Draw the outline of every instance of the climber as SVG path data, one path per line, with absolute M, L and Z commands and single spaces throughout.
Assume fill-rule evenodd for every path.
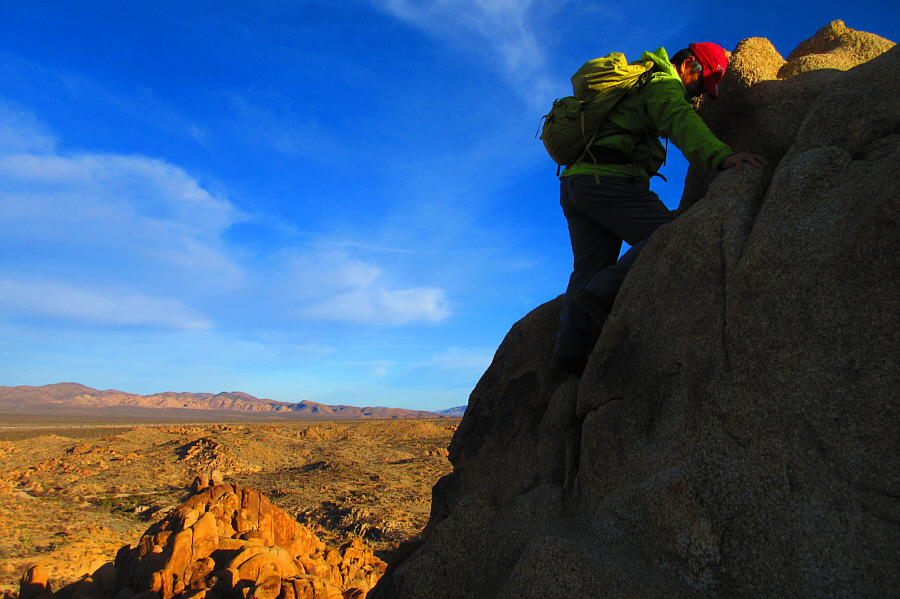
M 740 173 L 745 162 L 756 167 L 769 165 L 764 157 L 749 153 L 737 153 L 714 136 L 693 108 L 689 99 L 705 92 L 712 98 L 718 97 L 718 86 L 727 67 L 727 55 L 720 46 L 710 43 L 695 43 L 675 54 L 670 61 L 664 48 L 642 54 L 641 61 L 653 61 L 649 79 L 636 91 L 627 95 L 610 111 L 596 136 L 587 161 L 568 165 L 561 174 L 561 205 L 567 221 L 574 258 L 574 268 L 567 287 L 551 367 L 555 371 L 580 376 L 628 271 L 650 236 L 657 229 L 675 217 L 649 187 L 649 180 L 664 162 L 665 150 L 659 137 L 670 139 L 691 163 L 714 169 L 734 168 Z M 617 261 L 623 239 L 632 247 Z

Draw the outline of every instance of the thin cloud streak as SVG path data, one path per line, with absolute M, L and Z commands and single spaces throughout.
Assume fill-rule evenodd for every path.
M 81 288 L 50 281 L 35 282 L 0 279 L 0 307 L 7 313 L 33 318 L 37 317 L 67 320 L 79 323 L 107 325 L 153 325 L 182 330 L 204 330 L 212 328 L 212 324 L 207 318 L 176 300 L 155 297 L 114 289 L 102 290 Z
M 234 123 L 229 125 L 235 128 L 241 139 L 252 148 L 287 155 L 297 155 L 318 162 L 339 157 L 344 151 L 333 132 L 315 119 L 315 113 L 301 116 L 291 109 L 293 102 L 291 98 L 277 96 L 266 98 L 261 97 L 251 89 L 241 93 L 229 92 L 224 95 L 235 117 Z M 275 111 L 272 106 L 279 107 Z
M 308 317 L 347 322 L 352 322 L 375 325 L 402 325 L 414 322 L 438 323 L 450 316 L 445 292 L 439 289 L 417 288 L 392 290 L 381 287 L 366 287 L 344 293 L 306 309 L 303 313 Z
M 44 124 L 28 111 L 15 108 L 2 98 L 0 98 L 0 152 L 33 152 L 42 154 L 52 152 L 56 145 L 56 139 Z
M 443 321 L 451 315 L 446 291 L 441 289 L 418 287 L 405 288 L 390 284 L 380 266 L 352 258 L 346 251 L 330 251 L 313 248 L 302 252 L 294 252 L 288 258 L 288 269 L 291 274 L 284 292 L 292 295 L 301 306 L 295 311 L 298 317 L 381 326 L 404 325 L 416 322 L 435 323 Z
M 425 3 L 408 0 L 373 0 L 375 5 L 389 14 L 446 42 L 455 43 L 466 42 L 469 51 L 487 55 L 486 63 L 496 63 L 498 73 L 512 83 L 522 96 L 529 102 L 544 96 L 550 85 L 546 71 L 546 60 L 532 24 L 543 20 L 542 12 L 549 10 L 539 3 L 528 0 L 437 0 Z

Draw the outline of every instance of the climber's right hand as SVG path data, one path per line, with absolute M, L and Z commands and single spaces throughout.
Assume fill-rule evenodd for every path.
M 736 167 L 738 173 L 742 172 L 743 164 L 745 161 L 755 167 L 765 166 L 769 165 L 768 161 L 762 156 L 756 154 L 739 152 L 730 155 L 723 160 L 721 164 L 721 169 L 727 169 L 732 167 Z

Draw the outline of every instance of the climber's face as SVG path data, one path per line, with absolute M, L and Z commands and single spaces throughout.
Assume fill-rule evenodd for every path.
M 687 90 L 688 96 L 693 97 L 699 96 L 705 91 L 702 78 L 702 71 L 695 71 L 696 58 L 692 56 L 688 56 L 680 65 L 675 65 L 678 73 Z

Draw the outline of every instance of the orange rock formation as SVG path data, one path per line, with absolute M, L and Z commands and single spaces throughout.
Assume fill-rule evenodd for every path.
M 210 485 L 205 477 L 198 477 L 191 488 L 196 493 L 167 517 L 149 528 L 136 547 L 124 546 L 117 554 L 114 565 L 108 564 L 89 577 L 64 589 L 66 597 L 165 599 L 180 598 L 202 599 L 207 598 L 329 599 L 362 598 L 374 586 L 386 567 L 361 541 L 353 540 L 337 550 L 329 549 L 306 527 L 300 524 L 254 489 L 242 489 L 232 484 Z M 39 566 L 33 566 L 23 576 L 20 589 L 21 599 L 46 599 L 54 597 L 45 571 Z

